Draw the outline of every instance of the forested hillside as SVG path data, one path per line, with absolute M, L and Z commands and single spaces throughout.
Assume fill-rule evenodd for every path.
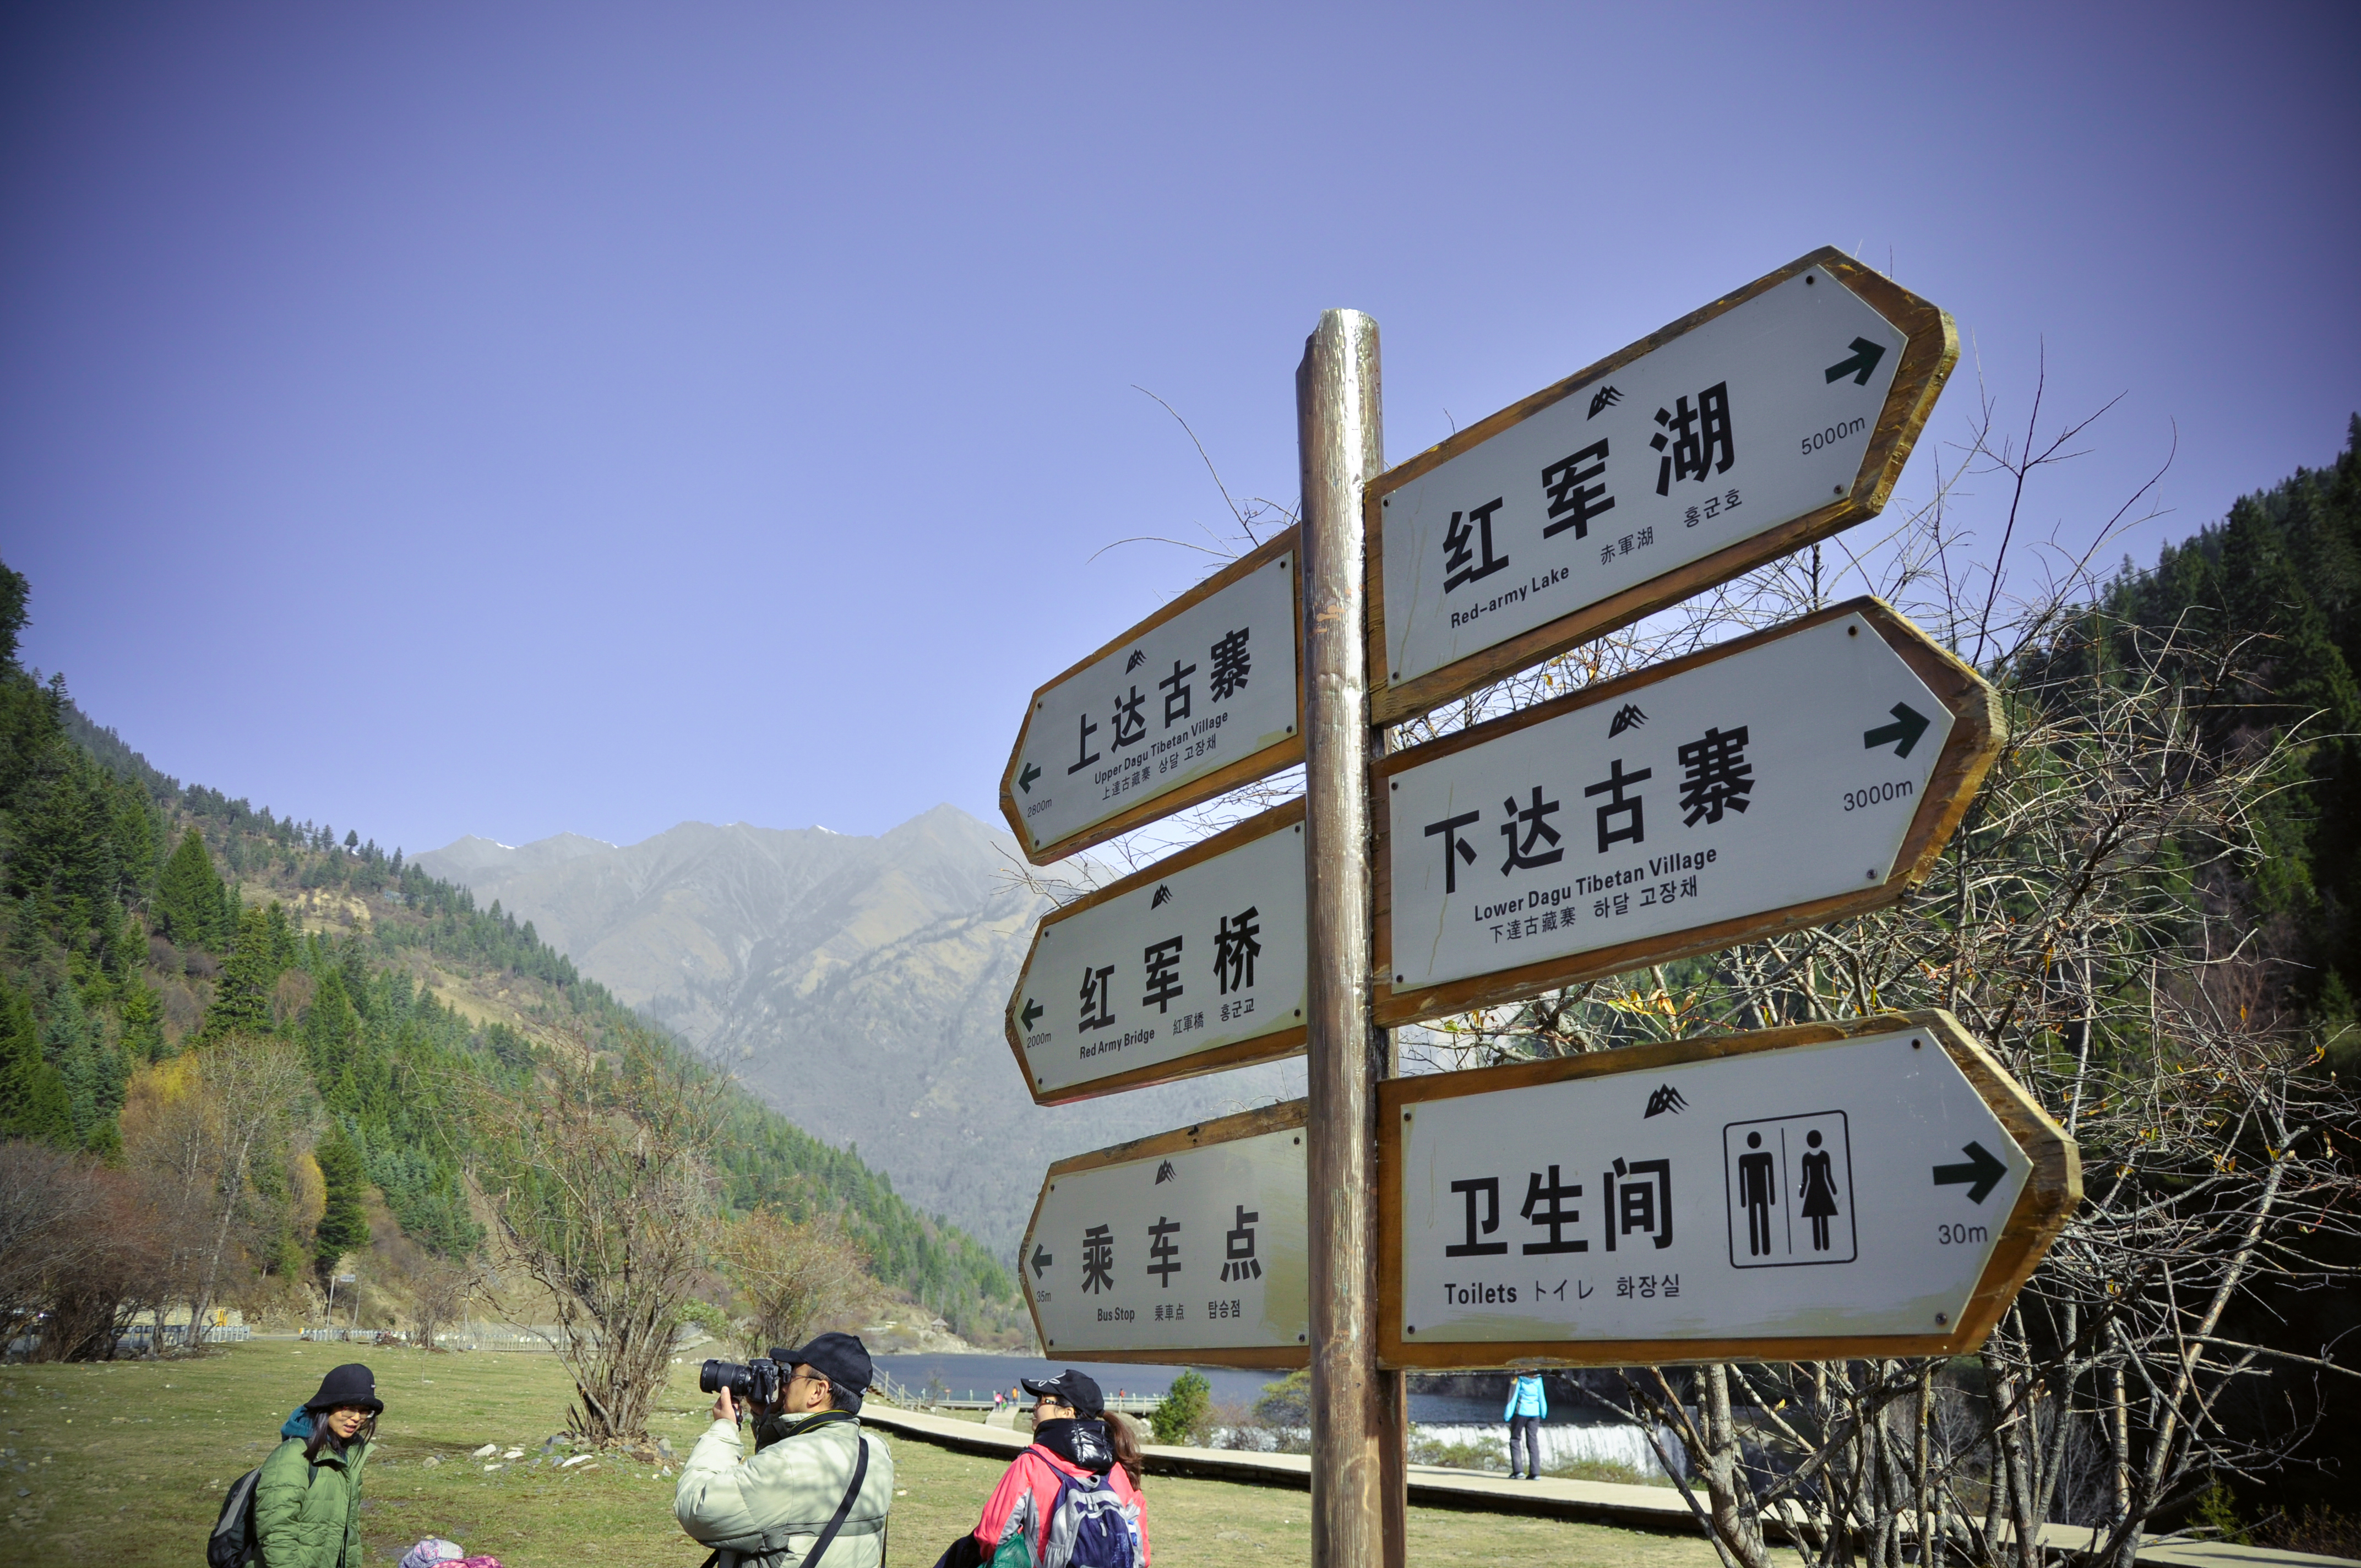
M 177 1093 L 173 1066 L 188 1053 L 236 1036 L 298 1045 L 320 1113 L 315 1124 L 256 1158 L 238 1202 L 244 1268 L 257 1280 L 292 1279 L 367 1239 L 363 1199 L 379 1196 L 407 1239 L 433 1256 L 464 1257 L 485 1241 L 469 1193 L 486 1143 L 474 1121 L 490 1096 L 523 1089 L 550 1048 L 607 1049 L 623 1037 L 679 1049 L 541 941 L 533 928 L 349 830 L 293 819 L 167 776 L 74 708 L 60 675 L 43 683 L 18 664 L 17 639 L 27 620 L 27 584 L 0 566 L 0 1135 L 123 1161 L 126 1121 L 152 1123 Z M 831 1214 L 864 1254 L 875 1277 L 970 1331 L 1007 1321 L 1015 1291 L 1005 1270 L 963 1233 L 914 1210 L 853 1153 L 823 1145 L 731 1087 L 717 1160 L 720 1205 L 737 1212 L 768 1204 L 791 1220 Z
M 2153 568 L 2126 567 L 2109 586 L 2087 623 L 2093 634 L 2059 643 L 2050 673 L 2059 674 L 2125 666 L 2135 640 L 2151 647 L 2170 637 L 2179 650 L 2161 668 L 2210 695 L 2201 724 L 2217 752 L 2260 751 L 2282 735 L 2290 739 L 2279 791 L 2257 814 L 2268 849 L 2236 897 L 2255 918 L 2265 956 L 2279 960 L 2289 1003 L 2323 1023 L 2352 1020 L 2361 973 L 2361 414 L 2349 426 L 2347 450 L 2327 469 L 2303 469 L 2272 488 L 2245 498 L 2184 543 L 2166 546 Z M 2213 667 L 2228 646 L 2245 677 L 2226 693 L 2217 691 Z

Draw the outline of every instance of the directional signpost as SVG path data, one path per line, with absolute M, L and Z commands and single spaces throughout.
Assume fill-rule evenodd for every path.
M 1002 809 L 1030 861 L 1042 865 L 1302 760 L 1298 648 L 1298 532 L 1291 527 L 1036 691 L 1003 777 Z
M 2074 1146 L 1947 1014 L 1897 1014 L 1396 1080 L 1387 1029 L 1889 905 L 1940 853 L 2003 740 L 1992 688 L 1885 604 L 1862 598 L 1386 757 L 1383 729 L 1877 513 L 1958 355 L 1945 313 L 1832 249 L 1817 251 L 1383 472 L 1376 323 L 1353 310 L 1325 313 L 1297 372 L 1302 521 L 1038 690 L 1003 777 L 1003 807 L 1028 858 L 1041 865 L 1300 762 L 1305 794 L 1046 917 L 1005 1011 L 1008 1044 L 1037 1103 L 1056 1104 L 1305 1051 L 1308 1098 L 1078 1157 L 1051 1167 L 1019 1252 L 1020 1277 L 1045 1354 L 1310 1369 L 1314 1568 L 1403 1563 L 1407 1404 L 1400 1369 L 1960 1354 L 1982 1342 L 2080 1195 Z
M 1007 1037 L 1037 1103 L 1053 1104 L 1271 1059 L 1301 1050 L 1304 1036 L 1305 938 L 1302 803 L 1298 801 L 1266 813 L 1061 908 L 1043 920 L 1007 1008 Z
M 1956 331 L 1944 313 L 1834 249 L 1820 249 L 1479 422 L 1386 474 L 1368 487 L 1367 529 L 1383 542 L 1372 592 L 1371 701 L 1380 722 L 1421 712 L 1873 515 L 1881 509 L 1958 354 Z
M 1050 1168 L 1020 1249 L 1022 1284 L 1045 1354 L 1104 1361 L 1166 1361 L 1180 1357 L 1203 1364 L 1279 1368 L 1302 1366 L 1308 1357 L 1309 1299 L 1306 1218 L 1305 1102 L 1299 1100 L 1057 1162 Z
M 2076 1146 L 1948 1013 L 1926 1012 L 1704 1038 L 1530 1064 L 1389 1081 L 1381 1087 L 1384 1354 L 1389 1365 L 1422 1367 L 1649 1365 L 1686 1361 L 1961 1354 L 1978 1347 L 2080 1200 Z
M 1879 601 L 1866 598 L 1529 709 L 1381 762 L 1377 1017 L 1389 1024 L 1441 1016 L 1893 904 L 1939 852 L 2003 740 L 1994 694 L 1975 674 Z

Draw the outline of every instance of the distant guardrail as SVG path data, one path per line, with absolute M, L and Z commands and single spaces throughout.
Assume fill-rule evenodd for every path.
M 165 1324 L 159 1332 L 153 1323 L 135 1323 L 119 1334 L 117 1340 L 118 1354 L 131 1353 L 146 1354 L 152 1341 L 162 1346 L 187 1343 L 189 1332 L 188 1324 Z M 251 1326 L 241 1324 L 211 1325 L 203 1330 L 203 1342 L 208 1344 L 243 1342 L 254 1337 Z

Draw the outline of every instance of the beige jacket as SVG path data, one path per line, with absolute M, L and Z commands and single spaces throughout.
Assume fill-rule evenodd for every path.
M 789 1427 L 789 1434 L 747 1458 L 739 1427 L 717 1420 L 700 1438 L 682 1468 L 675 1493 L 675 1517 L 691 1538 L 721 1552 L 716 1568 L 882 1568 L 888 1515 L 893 1498 L 895 1469 L 891 1451 L 877 1434 L 862 1431 L 853 1418 L 832 1410 Z M 856 1443 L 867 1447 L 868 1465 L 859 1495 L 823 1561 L 807 1563 L 807 1555 L 850 1487 L 856 1464 Z

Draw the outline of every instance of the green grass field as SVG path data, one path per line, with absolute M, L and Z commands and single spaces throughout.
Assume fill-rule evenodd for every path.
M 433 1532 L 500 1557 L 506 1568 L 570 1568 L 578 1564 L 695 1568 L 706 1553 L 680 1532 L 670 1513 L 674 1481 L 630 1460 L 604 1457 L 560 1474 L 530 1462 L 562 1421 L 567 1389 L 554 1357 L 532 1354 L 453 1354 L 265 1342 L 226 1348 L 192 1361 L 0 1367 L 0 1435 L 13 1562 L 103 1562 L 119 1568 L 186 1568 L 199 1562 L 225 1486 L 267 1454 L 288 1411 L 311 1393 L 328 1366 L 357 1355 L 373 1365 L 387 1409 L 367 1476 L 364 1509 L 370 1568 L 385 1568 L 416 1539 Z M 1413 1508 L 1410 1519 L 1410 1559 L 1418 1564 L 1533 1563 L 1709 1568 L 1714 1554 L 1704 1541 L 1557 1521 Z M 1146 1489 L 1151 1536 L 1159 1565 L 1307 1563 L 1310 1553 L 1305 1493 L 1151 1475 Z M 958 1531 L 971 1527 L 1001 1464 L 895 1438 L 898 1497 L 890 1538 L 890 1563 L 927 1568 Z M 680 1367 L 654 1429 L 683 1453 L 707 1423 L 692 1363 Z M 526 1460 L 489 1473 L 468 1453 L 489 1442 L 525 1450 Z

